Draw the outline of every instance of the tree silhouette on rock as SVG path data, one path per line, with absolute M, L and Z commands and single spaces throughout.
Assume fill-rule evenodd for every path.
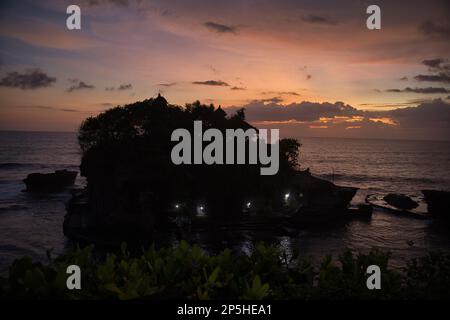
M 201 202 L 205 204 L 210 217 L 224 219 L 238 219 L 246 199 L 260 195 L 269 196 L 276 193 L 288 184 L 297 163 L 299 143 L 293 139 L 280 140 L 280 168 L 278 174 L 271 176 L 260 176 L 260 164 L 218 165 L 174 165 L 171 160 L 171 151 L 176 142 L 171 141 L 172 132 L 176 129 L 183 128 L 193 133 L 193 124 L 197 119 L 202 121 L 203 129 L 216 128 L 225 135 L 226 129 L 248 129 L 253 128 L 245 119 L 244 108 L 229 117 L 221 107 L 217 108 L 213 105 L 205 105 L 197 101 L 182 107 L 170 104 L 160 94 L 157 97 L 110 109 L 94 117 L 87 118 L 82 124 L 79 130 L 78 139 L 82 151 L 81 174 L 87 178 L 87 190 L 92 217 L 96 224 L 105 228 L 112 227 L 134 228 L 142 222 L 143 217 L 151 216 L 152 225 L 157 227 L 165 222 L 170 207 L 177 203 L 183 203 L 188 208 L 192 209 Z

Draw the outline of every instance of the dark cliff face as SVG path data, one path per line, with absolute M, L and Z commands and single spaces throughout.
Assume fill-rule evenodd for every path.
M 259 195 L 270 197 L 288 185 L 294 164 L 292 158 L 298 156 L 298 144 L 294 139 L 281 143 L 283 149 L 280 153 L 280 170 L 276 176 L 260 176 L 260 165 L 174 165 L 171 160 L 171 151 L 176 142 L 171 142 L 171 134 L 175 129 L 184 128 L 192 133 L 194 121 L 201 120 L 205 129 L 216 128 L 223 132 L 227 129 L 248 129 L 253 127 L 245 121 L 245 114 L 243 110 L 228 118 L 224 110 L 194 102 L 183 108 L 168 104 L 164 97 L 159 97 L 111 109 L 97 116 L 85 120 L 80 129 L 79 142 L 83 152 L 81 174 L 87 178 L 88 184 L 89 206 L 97 224 L 104 226 L 134 226 L 142 224 L 143 217 L 152 216 L 152 223 L 163 223 L 170 209 L 177 204 L 182 204 L 188 214 L 194 214 L 200 201 L 207 206 L 208 216 L 233 219 L 242 212 L 246 199 Z

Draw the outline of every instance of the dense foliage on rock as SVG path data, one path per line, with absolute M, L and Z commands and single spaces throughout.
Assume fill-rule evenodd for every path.
M 277 199 L 284 186 L 288 185 L 298 161 L 298 151 L 299 143 L 294 139 L 280 140 L 280 170 L 276 176 L 260 176 L 259 165 L 174 165 L 170 157 L 172 148 L 177 143 L 171 141 L 171 135 L 174 129 L 183 128 L 192 132 L 194 120 L 202 120 L 203 129 L 216 128 L 223 132 L 227 129 L 248 129 L 253 127 L 245 121 L 245 110 L 240 110 L 234 115 L 228 117 L 223 109 L 197 102 L 182 107 L 171 105 L 162 97 L 158 97 L 111 109 L 85 120 L 80 127 L 78 139 L 82 152 L 81 174 L 87 178 L 90 210 L 96 225 L 107 226 L 120 225 L 122 229 L 128 225 L 132 227 L 138 225 L 153 225 L 160 223 L 169 207 L 176 203 L 185 203 L 187 208 L 192 208 L 199 200 L 208 204 L 208 213 L 213 216 L 230 218 L 241 212 L 246 198 L 258 194 L 270 200 L 276 192 Z M 151 217 L 143 217 L 143 213 L 152 212 Z

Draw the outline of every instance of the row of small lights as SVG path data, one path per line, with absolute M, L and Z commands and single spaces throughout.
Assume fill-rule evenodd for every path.
M 287 201 L 289 199 L 290 195 L 290 193 L 286 193 L 284 196 L 285 201 Z M 205 208 L 203 205 L 199 205 L 201 206 L 198 206 L 198 210 L 203 212 Z M 249 209 L 250 209 L 252 204 L 251 202 L 247 202 L 246 204 L 246 208 Z M 175 209 L 178 209 L 182 206 L 179 204 L 175 204 Z

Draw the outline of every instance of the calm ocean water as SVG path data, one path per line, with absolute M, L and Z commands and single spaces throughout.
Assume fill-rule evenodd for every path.
M 52 250 L 52 254 L 62 253 L 69 244 L 62 231 L 62 225 L 66 202 L 70 197 L 70 189 L 66 193 L 47 195 L 35 195 L 22 192 L 24 185 L 22 181 L 30 172 L 52 172 L 57 169 L 79 170 L 80 154 L 74 133 L 0 132 L 0 271 L 5 271 L 10 263 L 16 258 L 27 255 L 40 260 L 46 260 L 46 250 Z M 307 138 L 301 139 L 301 167 L 310 169 L 313 173 L 342 185 L 361 187 L 353 203 L 362 202 L 367 194 L 383 195 L 388 192 L 401 192 L 421 200 L 420 190 L 425 188 L 450 190 L 450 142 L 366 140 Z M 432 222 L 395 216 L 377 209 L 370 222 L 353 221 L 340 225 L 328 226 L 300 231 L 298 237 L 283 237 L 276 239 L 276 244 L 287 251 L 297 248 L 314 259 L 330 252 L 339 253 L 345 248 L 363 251 L 375 246 L 390 250 L 393 254 L 393 265 L 401 265 L 405 259 L 421 255 L 430 250 L 450 250 L 450 233 L 447 227 L 437 225 Z M 239 243 L 243 250 L 251 249 L 254 242 L 250 240 Z M 85 181 L 78 176 L 75 187 L 82 187 Z M 260 240 L 265 240 L 263 235 Z

